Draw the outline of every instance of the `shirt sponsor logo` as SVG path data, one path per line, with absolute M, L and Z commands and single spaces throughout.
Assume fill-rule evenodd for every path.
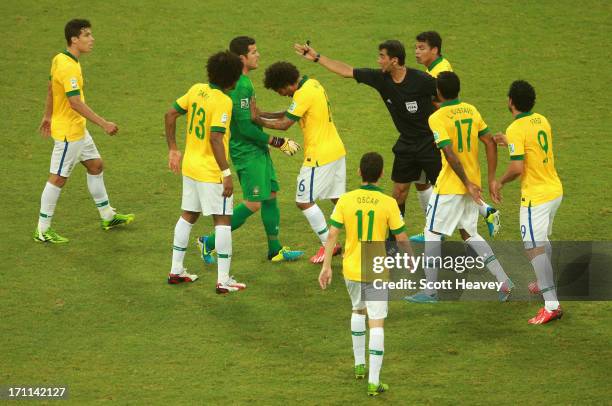
M 227 123 L 228 118 L 228 114 L 227 113 L 223 113 L 221 117 L 221 123 L 223 123 L 223 124 Z
M 408 111 L 408 112 L 412 113 L 416 113 L 418 109 L 418 105 L 416 101 L 412 101 L 410 102 L 406 102 L 405 104 Z
M 247 98 L 242 98 L 244 99 L 240 99 L 240 107 L 241 109 L 245 109 L 249 108 L 249 99 Z
M 515 145 L 513 144 L 509 144 L 508 146 L 510 154 L 514 154 L 515 152 Z
M 74 90 L 78 89 L 78 82 L 76 78 L 71 78 L 70 81 L 71 88 Z
M 294 112 L 297 107 L 297 105 L 295 101 L 293 101 L 289 107 L 288 111 L 290 112 Z

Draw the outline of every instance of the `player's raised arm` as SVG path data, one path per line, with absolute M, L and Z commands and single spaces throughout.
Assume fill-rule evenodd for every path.
M 331 58 L 324 56 L 319 53 L 307 44 L 294 44 L 295 53 L 305 58 L 321 65 L 330 71 L 346 78 L 353 78 L 353 67 L 341 61 L 331 59 Z
M 51 121 L 53 110 L 53 101 L 52 84 L 50 80 L 48 83 L 48 90 L 45 104 L 45 108 L 42 120 L 40 125 L 39 130 L 42 136 L 46 138 L 51 135 Z
M 251 114 L 251 118 L 253 122 L 257 122 L 257 118 L 260 117 L 267 119 L 277 119 L 283 117 L 286 111 L 268 112 L 264 112 L 260 110 L 257 106 L 255 97 L 252 97 L 250 103 Z
M 170 108 L 165 114 L 165 131 L 166 139 L 169 151 L 168 160 L 168 167 L 177 175 L 180 171 L 181 156 L 182 155 L 176 144 L 176 120 L 182 114 L 174 108 Z
M 267 119 L 260 116 L 256 123 L 266 128 L 284 131 L 288 130 L 296 121 L 290 119 L 284 115 L 280 118 L 276 119 Z

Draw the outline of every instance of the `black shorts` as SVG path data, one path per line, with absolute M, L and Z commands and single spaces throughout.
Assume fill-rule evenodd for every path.
M 434 143 L 432 137 L 431 141 L 427 140 L 412 142 L 406 142 L 401 139 L 393 146 L 394 159 L 391 179 L 396 183 L 410 183 L 418 181 L 424 172 L 427 181 L 432 184 L 435 184 L 442 166 L 440 152 Z

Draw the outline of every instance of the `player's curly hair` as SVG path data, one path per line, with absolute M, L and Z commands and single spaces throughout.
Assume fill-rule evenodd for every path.
M 288 62 L 280 61 L 282 62 L 277 62 L 271 65 L 265 70 L 264 85 L 266 89 L 271 89 L 275 91 L 297 83 L 300 76 L 298 69 L 292 64 Z
M 384 165 L 383 158 L 379 153 L 375 152 L 369 152 L 364 154 L 361 158 L 360 163 L 360 170 L 361 176 L 363 181 L 369 183 L 374 183 L 378 181 L 382 175 Z
M 223 51 L 210 56 L 206 64 L 209 82 L 225 90 L 233 87 L 242 73 L 243 65 L 239 57 L 235 54 L 229 51 Z
M 517 80 L 512 83 L 508 92 L 508 96 L 512 101 L 512 103 L 517 110 L 521 112 L 528 112 L 532 110 L 535 104 L 536 96 L 535 90 L 531 84 L 526 81 L 522 80 Z

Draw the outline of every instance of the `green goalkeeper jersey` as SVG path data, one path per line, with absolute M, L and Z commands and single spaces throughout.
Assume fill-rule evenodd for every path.
M 232 117 L 230 125 L 231 134 L 230 143 L 230 153 L 234 167 L 238 170 L 245 168 L 249 162 L 257 157 L 269 154 L 268 140 L 269 136 L 263 132 L 261 127 L 255 124 L 251 120 L 251 114 L 250 107 L 255 95 L 254 88 L 252 83 L 248 76 L 242 74 L 237 83 L 234 90 L 229 94 L 233 102 L 232 113 Z

